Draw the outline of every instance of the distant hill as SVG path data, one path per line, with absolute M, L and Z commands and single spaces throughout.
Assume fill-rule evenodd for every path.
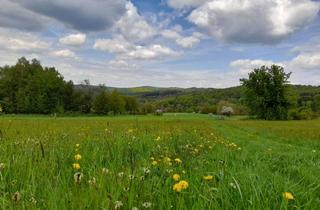
M 241 86 L 232 87 L 228 88 L 220 88 L 222 89 L 214 88 L 198 88 L 194 87 L 190 88 L 186 88 L 168 87 L 169 88 L 146 86 L 140 86 L 142 87 L 125 88 L 109 87 L 105 87 L 106 90 L 111 91 L 116 90 L 122 94 L 129 96 L 134 96 L 138 98 L 143 101 L 148 100 L 153 101 L 169 99 L 179 97 L 194 97 L 201 98 L 201 96 L 205 98 L 210 96 L 220 100 L 238 100 L 241 96 Z M 299 95 L 318 94 L 320 93 L 320 86 L 300 85 L 291 85 L 292 89 Z M 95 93 L 99 91 L 101 87 L 92 85 L 88 86 L 79 85 L 75 85 L 75 88 L 83 90 L 85 89 L 89 89 Z

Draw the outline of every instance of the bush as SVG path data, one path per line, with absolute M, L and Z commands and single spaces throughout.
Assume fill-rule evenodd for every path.
M 305 107 L 298 109 L 293 109 L 289 110 L 289 119 L 294 120 L 308 120 L 313 119 L 317 117 L 315 113 L 309 108 Z

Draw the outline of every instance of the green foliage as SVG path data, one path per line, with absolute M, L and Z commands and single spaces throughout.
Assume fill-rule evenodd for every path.
M 282 67 L 274 65 L 273 64 L 270 68 L 265 66 L 255 70 L 249 74 L 249 79 L 241 79 L 242 86 L 245 88 L 245 101 L 247 105 L 250 109 L 252 114 L 256 115 L 259 119 L 274 120 L 283 120 L 287 119 L 288 115 L 288 111 L 290 104 L 286 96 L 287 84 L 291 73 L 287 74 Z
M 266 209 L 270 210 L 303 209 L 310 210 L 319 209 L 320 203 L 319 179 L 320 141 L 320 120 L 303 121 L 215 120 L 207 115 L 188 114 L 159 116 L 145 116 L 56 118 L 44 116 L 20 116 L 12 117 L 4 116 L 0 118 L 0 126 L 2 133 L 0 144 L 0 210 L 25 210 L 48 209 L 52 210 L 79 209 L 116 209 L 115 204 L 122 202 L 122 210 L 140 209 L 161 210 L 171 209 L 178 210 L 244 209 L 255 210 Z M 176 182 L 173 178 L 173 174 L 179 174 L 181 178 L 189 183 L 189 187 L 178 193 L 172 189 Z M 283 196 L 283 192 L 290 192 L 294 199 L 289 201 Z M 80 163 L 80 170 L 73 169 L 73 163 Z M 151 202 L 151 208 L 144 208 L 145 202 Z M 204 176 L 212 176 L 212 180 L 205 180 Z M 13 199 L 18 191 L 20 199 Z M 81 180 L 75 179 L 80 172 Z M 81 155 L 81 159 L 76 159 L 77 154 Z M 177 162 L 176 158 L 182 161 Z

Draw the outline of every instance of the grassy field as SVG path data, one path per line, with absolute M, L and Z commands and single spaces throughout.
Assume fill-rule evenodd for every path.
M 53 118 L 37 116 L 31 117 L 0 117 L 0 209 L 132 209 L 253 209 L 320 209 L 320 120 L 307 121 L 271 122 L 247 120 L 218 120 L 202 115 L 170 115 L 159 117 L 152 116 L 104 117 Z

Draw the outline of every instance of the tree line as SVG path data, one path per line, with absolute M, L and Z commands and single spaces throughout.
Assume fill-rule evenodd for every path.
M 94 92 L 89 88 L 90 84 L 87 79 L 80 85 L 86 88 L 77 89 L 72 81 L 65 81 L 62 75 L 53 67 L 43 67 L 38 59 L 34 59 L 30 61 L 23 57 L 17 60 L 16 65 L 0 67 L 0 110 L 5 113 L 26 114 L 43 114 L 76 112 L 86 114 L 90 113 L 103 114 L 112 114 L 133 113 L 138 110 L 138 103 L 135 97 L 123 96 L 115 90 L 111 92 L 106 91 L 102 85 L 98 93 Z

